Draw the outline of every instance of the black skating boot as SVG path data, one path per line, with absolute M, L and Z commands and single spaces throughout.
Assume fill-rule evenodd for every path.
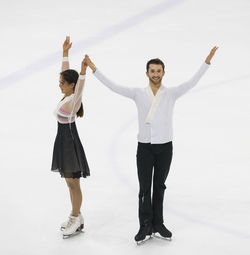
M 138 242 L 143 241 L 145 239 L 147 235 L 151 236 L 152 234 L 152 225 L 150 224 L 144 224 L 146 225 L 141 225 L 139 230 L 136 236 L 135 237 L 135 241 Z
M 152 228 L 152 232 L 155 233 L 159 233 L 162 237 L 166 238 L 170 238 L 172 237 L 172 233 L 166 228 L 164 224 L 159 224 L 161 225 L 154 225 Z

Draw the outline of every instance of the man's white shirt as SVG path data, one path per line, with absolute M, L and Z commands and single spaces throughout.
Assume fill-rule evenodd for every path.
M 177 99 L 188 91 L 196 85 L 205 72 L 206 72 L 210 65 L 204 62 L 199 69 L 191 79 L 175 87 L 168 88 L 161 85 L 156 94 L 154 95 L 150 86 L 143 88 L 133 88 L 121 86 L 117 84 L 110 80 L 97 69 L 94 73 L 95 77 L 101 81 L 105 85 L 113 91 L 119 94 L 134 100 L 138 110 L 139 133 L 137 137 L 139 142 L 143 143 L 160 144 L 169 142 L 173 140 L 173 112 L 175 103 Z

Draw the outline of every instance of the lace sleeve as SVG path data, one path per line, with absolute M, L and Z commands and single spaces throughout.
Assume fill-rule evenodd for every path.
M 79 77 L 77 83 L 75 87 L 75 90 L 73 95 L 70 101 L 66 102 L 62 107 L 66 112 L 71 113 L 71 112 L 75 113 L 79 110 L 82 100 L 82 94 L 85 82 L 85 75 L 79 75 Z
M 69 69 L 70 68 L 69 64 L 69 60 L 68 57 L 63 57 L 61 69 L 62 72 Z

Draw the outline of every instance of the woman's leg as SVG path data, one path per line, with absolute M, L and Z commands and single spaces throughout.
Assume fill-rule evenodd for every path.
M 70 178 L 65 178 L 66 181 L 69 188 L 71 200 L 72 206 L 72 215 L 77 217 L 80 212 L 81 205 L 82 203 L 82 194 L 80 186 L 80 178 L 76 179 Z

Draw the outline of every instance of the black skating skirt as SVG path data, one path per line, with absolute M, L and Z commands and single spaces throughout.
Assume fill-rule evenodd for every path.
M 62 124 L 58 122 L 58 126 L 57 135 L 54 144 L 52 163 L 51 170 L 52 171 L 61 173 L 61 177 L 68 178 L 78 178 L 83 177 L 85 178 L 90 175 L 89 167 L 88 164 L 83 147 L 79 138 L 75 122 L 71 123 L 71 130 L 70 128 L 70 124 Z

